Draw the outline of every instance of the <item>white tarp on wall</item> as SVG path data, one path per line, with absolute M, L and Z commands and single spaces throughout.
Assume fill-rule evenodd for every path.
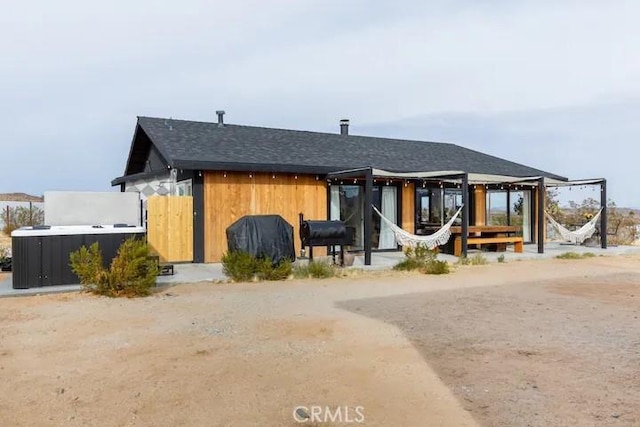
M 140 202 L 140 194 L 133 192 L 84 192 L 62 191 L 51 191 L 44 193 L 45 225 L 57 226 L 78 225 L 100 225 L 119 224 L 140 225 L 141 221 Z

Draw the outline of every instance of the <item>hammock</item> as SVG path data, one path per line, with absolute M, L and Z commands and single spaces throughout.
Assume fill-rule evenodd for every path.
M 461 206 L 456 213 L 442 228 L 430 235 L 426 236 L 415 235 L 407 232 L 385 217 L 382 214 L 374 205 L 373 208 L 374 210 L 389 227 L 394 234 L 397 241 L 401 246 L 415 247 L 419 245 L 425 246 L 429 249 L 433 249 L 437 246 L 447 243 L 451 235 L 450 227 L 461 212 L 462 208 Z
M 545 213 L 551 224 L 561 236 L 563 240 L 571 242 L 575 244 L 580 244 L 593 235 L 596 230 L 595 226 L 602 212 L 602 207 L 593 218 L 579 229 L 575 231 L 571 231 L 554 220 L 549 213 L 545 211 Z

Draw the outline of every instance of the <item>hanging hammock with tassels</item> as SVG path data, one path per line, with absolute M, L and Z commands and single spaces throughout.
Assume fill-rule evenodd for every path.
M 595 233 L 596 229 L 596 224 L 602 212 L 602 207 L 593 218 L 579 229 L 574 231 L 569 230 L 556 221 L 549 213 L 545 211 L 546 215 L 554 229 L 559 233 L 563 240 L 576 244 L 581 244 Z
M 450 228 L 455 220 L 460 214 L 462 210 L 461 206 L 454 216 L 441 228 L 432 234 L 427 236 L 415 235 L 404 230 L 394 223 L 382 215 L 382 214 L 374 205 L 373 207 L 374 211 L 380 216 L 381 220 L 386 223 L 394 234 L 397 241 L 400 245 L 410 247 L 425 246 L 430 249 L 447 243 L 451 236 Z

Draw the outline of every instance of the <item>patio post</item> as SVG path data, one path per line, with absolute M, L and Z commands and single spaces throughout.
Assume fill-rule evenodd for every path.
M 538 180 L 537 203 L 537 233 L 538 253 L 543 254 L 544 252 L 545 221 L 545 215 L 544 211 L 545 207 L 545 184 L 544 177 L 540 177 Z
M 372 219 L 373 211 L 372 207 L 373 203 L 373 176 L 372 169 L 368 168 L 365 172 L 365 208 L 363 213 L 364 215 L 364 248 L 365 252 L 364 261 L 364 265 L 371 265 L 372 251 L 372 240 L 373 224 Z
M 601 205 L 602 209 L 600 221 L 600 229 L 601 247 L 606 250 L 607 246 L 607 193 L 607 186 L 606 179 L 603 179 L 601 183 Z
M 468 202 L 469 198 L 468 191 L 468 172 L 462 175 L 461 193 L 462 191 L 462 219 L 461 238 L 461 242 L 462 256 L 465 257 L 467 256 L 468 243 L 467 242 L 468 237 L 469 217 L 469 211 Z

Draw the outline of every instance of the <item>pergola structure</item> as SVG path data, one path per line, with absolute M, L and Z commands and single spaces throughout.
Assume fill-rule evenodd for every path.
M 327 178 L 329 182 L 340 179 L 358 179 L 364 181 L 364 202 L 365 206 L 364 225 L 364 257 L 365 265 L 371 265 L 373 222 L 373 187 L 375 179 L 403 180 L 407 182 L 428 182 L 433 181 L 454 183 L 458 185 L 462 192 L 461 233 L 462 255 L 466 257 L 468 249 L 469 211 L 469 185 L 522 185 L 537 189 L 536 206 L 537 220 L 537 237 L 538 253 L 544 253 L 545 224 L 545 193 L 547 187 L 563 187 L 567 186 L 600 185 L 601 191 L 601 203 L 602 211 L 600 221 L 602 249 L 607 247 L 607 238 L 606 234 L 607 224 L 606 206 L 607 202 L 606 189 L 606 179 L 601 178 L 595 179 L 568 181 L 562 181 L 541 176 L 529 177 L 517 177 L 472 173 L 460 171 L 393 172 L 367 167 L 340 171 L 327 174 Z

